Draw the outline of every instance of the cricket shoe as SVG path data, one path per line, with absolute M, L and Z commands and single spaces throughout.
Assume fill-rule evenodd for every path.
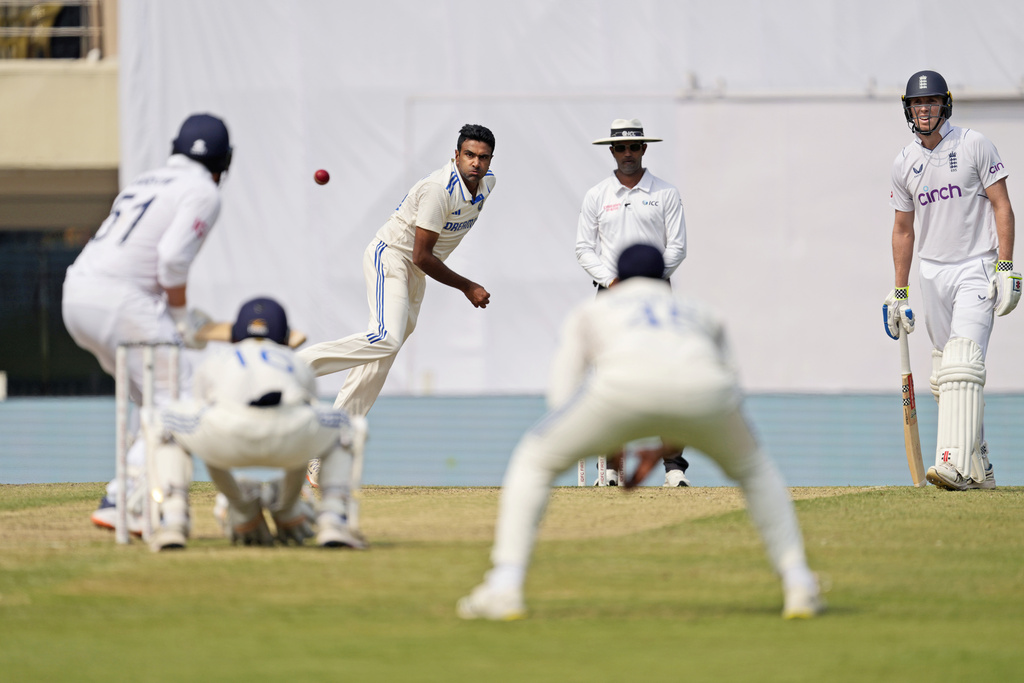
M 150 541 L 150 549 L 154 552 L 159 552 L 169 550 L 185 549 L 188 536 L 188 523 L 184 524 L 163 524 L 153 532 L 153 535 Z
M 457 602 L 456 609 L 457 614 L 460 618 L 469 620 L 478 619 L 484 619 L 496 621 L 512 621 L 526 618 L 526 610 L 521 590 L 509 589 L 498 591 L 485 583 L 478 586 L 467 596 L 462 598 Z
M 106 496 L 101 499 L 99 506 L 92 514 L 90 519 L 95 526 L 106 529 L 115 530 L 116 526 L 117 514 L 116 503 Z M 141 536 L 142 532 L 142 514 L 130 508 L 127 515 L 127 520 L 129 533 L 135 536 Z
M 316 535 L 316 542 L 320 547 L 331 548 L 340 548 L 365 549 L 369 546 L 362 535 L 352 530 L 344 516 L 331 512 L 322 512 L 317 519 L 318 531 Z
M 619 484 L 617 470 L 607 469 L 605 478 L 606 482 L 605 486 L 618 486 Z M 593 486 L 601 486 L 600 477 L 597 477 L 594 482 Z
M 962 476 L 953 465 L 947 462 L 941 462 L 927 470 L 926 477 L 927 481 L 940 488 L 953 491 L 959 491 L 973 489 L 996 489 L 994 470 L 991 464 L 987 465 L 985 479 L 980 482 Z
M 665 481 L 662 487 L 688 487 L 691 485 L 685 474 L 682 470 L 667 470 L 665 476 Z
M 795 585 L 789 588 L 785 592 L 784 606 L 782 614 L 783 618 L 788 620 L 797 619 L 811 619 L 824 612 L 826 608 L 825 603 L 820 594 L 820 589 L 816 583 L 811 585 Z
M 318 483 L 321 464 L 320 459 L 314 458 L 309 461 L 307 468 L 307 472 L 306 479 L 310 486 L 314 488 L 320 488 Z

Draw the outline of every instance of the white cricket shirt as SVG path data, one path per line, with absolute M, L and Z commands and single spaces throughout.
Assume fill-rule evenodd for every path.
M 443 262 L 458 245 L 478 219 L 487 198 L 496 184 L 496 178 L 489 170 L 479 183 L 477 195 L 471 195 L 453 160 L 446 165 L 423 178 L 413 186 L 386 223 L 377 233 L 376 237 L 412 262 L 416 226 L 440 234 L 432 253 Z
M 584 379 L 617 388 L 615 393 L 624 404 L 658 395 L 659 388 L 680 386 L 735 386 L 737 378 L 726 346 L 724 328 L 718 316 L 701 304 L 676 297 L 666 281 L 634 276 L 578 306 L 567 318 L 552 366 L 547 397 L 549 408 L 557 409 L 569 400 Z
M 686 256 L 686 232 L 682 202 L 678 189 L 656 177 L 646 169 L 643 176 L 634 188 L 624 187 L 614 173 L 588 191 L 584 198 L 578 222 L 576 252 L 579 263 L 597 283 L 607 287 L 616 275 L 618 256 L 626 248 L 637 243 L 647 243 L 662 249 L 665 263 L 665 277 L 670 277 Z
M 972 130 L 950 125 L 947 120 L 939 131 L 943 138 L 934 150 L 927 150 L 917 137 L 897 155 L 892 168 L 892 185 L 890 205 L 898 211 L 915 212 L 917 252 L 920 258 L 940 263 L 958 263 L 970 258 L 989 255 L 996 251 L 998 243 L 993 209 L 984 189 L 1009 175 L 994 145 L 984 135 Z
M 315 379 L 309 366 L 298 358 L 291 349 L 268 340 L 249 338 L 235 344 L 214 349 L 200 365 L 194 380 L 193 393 L 202 403 L 246 407 L 269 393 L 281 392 L 280 405 L 308 404 L 316 401 Z
M 142 174 L 119 193 L 108 216 L 68 270 L 68 276 L 108 278 L 131 282 L 147 292 L 160 295 L 164 289 L 186 285 L 189 268 L 219 214 L 221 203 L 218 187 L 205 167 L 183 155 L 172 155 L 164 167 Z

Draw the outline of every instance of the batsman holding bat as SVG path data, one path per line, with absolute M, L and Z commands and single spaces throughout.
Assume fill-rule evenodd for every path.
M 110 214 L 68 270 L 63 287 L 62 313 L 67 330 L 78 345 L 93 354 L 107 374 L 115 375 L 115 353 L 120 342 L 183 342 L 187 347 L 202 348 L 206 343 L 195 336 L 200 327 L 209 320 L 203 313 L 187 308 L 186 288 L 189 269 L 219 215 L 221 206 L 219 183 L 231 164 L 232 152 L 227 127 L 221 119 L 207 114 L 196 114 L 186 118 L 172 144 L 171 156 L 163 167 L 142 174 L 117 195 Z M 116 479 L 107 486 L 107 493 L 90 519 L 98 526 L 113 529 L 116 515 Z M 136 493 L 133 484 L 144 464 L 143 440 L 138 438 L 128 452 L 129 494 Z M 129 358 L 130 399 L 137 405 L 141 404 L 143 372 L 141 358 Z M 169 378 L 158 372 L 154 389 L 154 405 L 161 406 L 170 401 Z M 129 526 L 134 531 L 141 530 L 141 489 L 129 500 Z M 191 373 L 186 359 L 182 358 L 181 389 L 187 395 Z M 157 363 L 158 368 L 170 367 L 167 363 Z
M 493 567 L 482 584 L 457 603 L 457 614 L 466 619 L 510 620 L 525 617 L 523 587 L 538 528 L 555 478 L 582 458 L 594 453 L 615 454 L 629 441 L 658 436 L 666 446 L 643 454 L 639 476 L 663 461 L 666 452 L 685 444 L 710 456 L 743 490 L 749 513 L 762 538 L 773 567 L 781 577 L 785 596 L 783 614 L 785 618 L 811 618 L 823 609 L 816 577 L 808 568 L 802 537 L 790 497 L 778 469 L 758 445 L 741 411 L 742 399 L 719 320 L 702 306 L 675 298 L 663 276 L 664 262 L 659 248 L 639 243 L 624 250 L 618 260 L 618 281 L 604 294 L 576 309 L 567 320 L 553 365 L 548 394 L 549 413 L 522 438 L 512 455 L 503 482 L 492 558 Z
M 910 309 L 908 280 L 915 247 L 920 260 L 920 283 L 926 325 L 934 350 L 930 386 L 938 405 L 938 430 L 935 463 L 925 474 L 929 483 L 948 490 L 989 489 L 997 486 L 983 431 L 984 387 L 986 379 L 985 357 L 995 315 L 1007 315 L 1017 305 L 1021 292 L 1021 276 L 1013 269 L 1014 217 L 1006 186 L 1008 172 L 994 145 L 979 132 L 949 124 L 954 102 L 943 77 L 934 71 L 920 71 L 909 78 L 903 100 L 904 114 L 916 140 L 898 153 L 892 168 L 891 206 L 895 209 L 892 245 L 896 285 L 883 304 L 886 333 L 894 339 L 914 331 L 915 318 Z
M 441 283 L 460 290 L 474 307 L 486 308 L 490 295 L 484 287 L 451 270 L 443 263 L 475 224 L 497 180 L 489 170 L 495 143 L 493 133 L 483 126 L 468 124 L 461 128 L 454 159 L 415 184 L 365 250 L 363 264 L 370 314 L 370 329 L 337 340 L 317 343 L 300 352 L 299 356 L 312 367 L 317 376 L 351 369 L 334 404 L 351 415 L 365 416 L 378 397 L 398 352 L 415 327 L 424 295 L 427 276 Z M 318 462 L 310 463 L 310 482 L 316 485 Z

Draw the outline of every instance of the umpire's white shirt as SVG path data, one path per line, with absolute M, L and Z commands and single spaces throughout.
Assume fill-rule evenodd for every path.
M 682 201 L 677 189 L 647 170 L 634 188 L 624 187 L 614 173 L 588 191 L 584 198 L 578 222 L 576 252 L 579 263 L 597 283 L 607 287 L 615 277 L 618 256 L 624 249 L 637 243 L 647 243 L 662 249 L 665 263 L 664 278 L 671 276 L 686 256 L 686 232 Z
M 979 257 L 994 258 L 998 243 L 993 209 L 984 189 L 1009 175 L 994 145 L 983 135 L 973 130 L 950 125 L 947 120 L 940 130 L 943 139 L 934 150 L 927 150 L 917 137 L 897 155 L 892 168 L 892 187 L 890 205 L 900 212 L 915 212 L 917 228 L 917 252 L 922 259 L 938 263 L 952 264 Z
M 377 233 L 377 238 L 412 262 L 417 227 L 439 234 L 432 253 L 442 261 L 446 259 L 476 222 L 490 193 L 496 184 L 496 179 L 490 171 L 479 182 L 476 196 L 470 193 L 454 161 L 423 178 L 412 187 L 386 223 Z

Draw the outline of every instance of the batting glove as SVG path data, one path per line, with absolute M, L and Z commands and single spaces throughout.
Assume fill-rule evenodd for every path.
M 995 315 L 1003 316 L 1014 310 L 1019 301 L 1021 294 L 1021 274 L 1013 270 L 1013 260 L 999 260 L 996 267 L 996 271 L 989 285 L 989 299 L 995 299 Z
M 883 321 L 886 333 L 893 339 L 899 339 L 901 329 L 908 334 L 914 331 L 915 320 L 913 312 L 909 305 L 908 296 L 909 287 L 898 287 L 891 291 L 885 300 L 882 307 Z
M 182 343 L 188 348 L 199 349 L 205 348 L 207 341 L 195 338 L 200 328 L 213 321 L 206 313 L 197 309 L 186 310 L 186 307 L 168 307 L 168 311 L 174 321 L 176 328 L 182 339 Z

